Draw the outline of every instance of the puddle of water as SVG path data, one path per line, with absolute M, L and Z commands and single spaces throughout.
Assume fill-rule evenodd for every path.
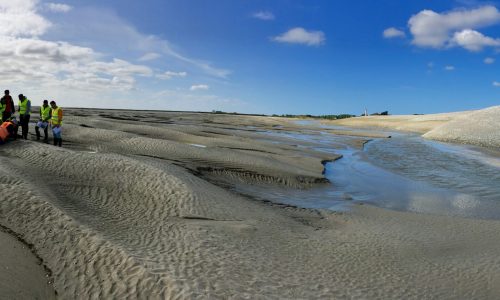
M 199 144 L 188 144 L 195 147 L 203 148 L 206 148 L 207 146 Z

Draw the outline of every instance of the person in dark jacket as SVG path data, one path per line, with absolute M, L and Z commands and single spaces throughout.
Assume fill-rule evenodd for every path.
M 14 102 L 10 94 L 9 90 L 5 90 L 4 95 L 0 100 L 0 104 L 2 112 L 2 122 L 9 120 L 14 113 L 15 111 Z

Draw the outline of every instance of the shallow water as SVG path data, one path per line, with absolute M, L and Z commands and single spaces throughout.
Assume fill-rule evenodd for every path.
M 462 146 L 449 145 L 425 140 L 415 136 L 400 136 L 390 139 L 379 139 L 367 144 L 363 151 L 348 153 L 335 164 L 328 165 L 326 176 L 337 186 L 353 194 L 353 199 L 362 201 L 387 208 L 437 214 L 462 216 L 480 218 L 500 218 L 500 168 L 498 164 L 500 160 Z
M 332 183 L 326 187 L 303 190 L 284 189 L 272 187 L 237 187 L 240 191 L 268 200 L 305 207 L 330 209 L 338 211 L 348 210 L 353 203 L 366 203 L 390 209 L 435 214 L 460 216 L 476 218 L 500 219 L 500 158 L 489 155 L 473 147 L 447 144 L 426 140 L 416 135 L 395 133 L 391 139 L 374 139 L 361 150 L 354 149 L 347 144 L 351 137 L 324 134 L 315 130 L 300 134 L 291 132 L 274 132 L 269 134 L 309 143 L 307 147 L 326 152 L 342 154 L 342 158 L 325 166 L 325 175 Z

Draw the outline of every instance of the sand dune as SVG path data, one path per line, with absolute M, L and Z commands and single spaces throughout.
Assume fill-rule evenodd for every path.
M 0 222 L 32 244 L 37 253 L 53 274 L 54 288 L 62 299 L 115 298 L 159 299 L 228 298 L 278 298 L 293 299 L 358 298 L 380 299 L 423 298 L 455 299 L 460 298 L 494 298 L 500 295 L 500 259 L 497 254 L 500 242 L 496 237 L 500 229 L 500 222 L 475 220 L 397 212 L 362 206 L 347 214 L 311 210 L 257 201 L 232 192 L 229 185 L 236 182 L 252 185 L 275 185 L 304 188 L 325 183 L 321 161 L 339 157 L 305 149 L 303 145 L 314 145 L 314 141 L 299 141 L 274 136 L 261 131 L 300 130 L 297 126 L 280 119 L 257 117 L 204 114 L 86 110 L 66 110 L 68 114 L 64 127 L 65 149 L 30 141 L 13 142 L 0 147 Z M 353 145 L 362 146 L 367 137 L 353 137 Z

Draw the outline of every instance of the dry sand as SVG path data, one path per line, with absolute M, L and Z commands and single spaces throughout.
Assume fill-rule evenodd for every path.
M 500 297 L 500 259 L 498 255 L 500 222 L 425 215 L 390 211 L 362 205 L 347 214 L 311 210 L 261 202 L 236 194 L 227 188 L 233 183 L 276 185 L 304 188 L 325 183 L 322 161 L 339 157 L 304 149 L 302 143 L 259 133 L 264 130 L 301 130 L 284 119 L 209 114 L 89 110 L 67 110 L 64 127 L 64 149 L 32 141 L 13 142 L 0 147 L 0 222 L 32 245 L 37 254 L 52 273 L 55 290 L 62 299 L 117 298 L 185 299 L 200 298 L 266 299 L 271 298 L 300 299 L 350 298 L 373 299 L 492 299 Z M 358 137 L 352 144 L 360 147 L 368 138 Z
M 474 145 L 493 148 L 500 148 L 500 106 L 495 106 L 486 109 L 471 111 L 448 113 L 424 115 L 405 115 L 383 116 L 372 116 L 352 118 L 326 122 L 330 124 L 343 125 L 357 127 L 371 127 L 405 131 L 421 133 L 426 138 L 448 142 Z
M 457 117 L 471 113 L 467 111 L 465 112 L 443 113 L 439 114 L 421 115 L 400 115 L 378 116 L 368 116 L 349 118 L 330 121 L 322 121 L 325 123 L 340 125 L 344 125 L 352 127 L 371 128 L 379 128 L 404 131 L 422 133 L 424 133 L 450 121 Z
M 471 112 L 467 114 L 457 116 L 448 122 L 431 130 L 423 135 L 426 138 L 448 142 L 452 142 L 477 145 L 485 147 L 496 148 L 500 148 L 500 106 L 496 106 L 485 109 Z

